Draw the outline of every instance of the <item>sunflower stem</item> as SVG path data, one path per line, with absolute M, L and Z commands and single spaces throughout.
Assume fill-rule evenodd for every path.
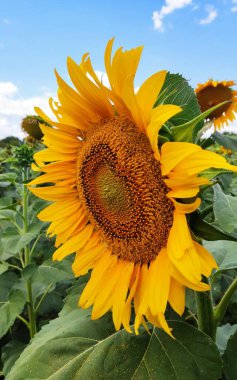
M 226 291 L 219 303 L 215 308 L 214 311 L 214 317 L 216 325 L 222 320 L 226 311 L 232 296 L 237 289 L 237 277 L 231 284 L 227 290 Z
M 214 310 L 211 292 L 209 291 L 205 291 L 207 292 L 195 292 L 195 297 L 197 309 L 198 327 L 198 329 L 208 335 L 215 341 L 216 335 L 216 327 L 217 327 L 214 316 Z M 208 283 L 208 279 L 204 278 L 203 282 Z
M 33 299 L 32 288 L 31 279 L 26 280 L 27 298 L 27 303 L 29 322 L 29 327 L 30 337 L 33 338 L 33 337 L 37 331 L 36 328 L 36 323 L 35 312 L 33 303 Z M 22 170 L 22 178 L 23 182 L 22 187 L 23 209 L 23 219 L 24 233 L 26 234 L 28 231 L 28 190 L 26 185 L 25 184 L 28 179 L 28 168 L 24 167 Z M 30 264 L 30 252 L 29 245 L 27 245 L 24 249 L 24 267 L 25 267 Z

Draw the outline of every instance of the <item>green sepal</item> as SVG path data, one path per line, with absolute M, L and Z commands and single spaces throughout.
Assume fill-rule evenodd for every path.
M 174 141 L 191 142 L 195 142 L 199 131 L 203 128 L 203 124 L 201 122 L 205 119 L 214 111 L 229 102 L 230 101 L 225 101 L 211 108 L 197 116 L 194 119 L 183 124 L 178 126 L 172 126 L 171 129 L 173 135 Z

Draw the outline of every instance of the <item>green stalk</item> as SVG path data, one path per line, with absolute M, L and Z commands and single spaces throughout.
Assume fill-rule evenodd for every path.
M 30 335 L 32 339 L 34 335 L 35 335 L 37 331 L 36 326 L 35 309 L 34 311 L 33 301 L 32 288 L 31 279 L 26 280 L 27 296 L 27 305 L 28 309 L 29 325 Z M 28 168 L 23 168 L 22 176 L 23 182 L 22 188 L 23 208 L 23 215 L 24 231 L 25 235 L 28 231 L 28 190 L 25 184 L 28 179 Z M 24 266 L 26 266 L 30 264 L 30 252 L 29 245 L 27 245 L 24 250 Z
M 229 304 L 231 298 L 237 288 L 237 277 L 231 284 L 227 290 L 226 291 L 219 303 L 215 308 L 214 311 L 214 317 L 216 325 L 222 320 Z
M 214 315 L 214 311 L 212 298 L 210 290 L 205 292 L 195 292 L 195 297 L 197 309 L 198 325 L 198 329 L 208 335 L 215 341 L 216 335 L 216 325 Z M 202 282 L 208 283 L 208 280 L 205 278 Z

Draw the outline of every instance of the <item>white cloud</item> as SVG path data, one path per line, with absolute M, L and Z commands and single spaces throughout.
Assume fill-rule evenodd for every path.
M 237 121 L 235 120 L 232 124 L 228 125 L 225 124 L 221 129 L 219 132 L 221 133 L 226 132 L 237 134 Z M 215 131 L 214 125 L 212 125 L 203 135 L 202 137 L 205 138 L 207 138 L 211 136 Z M 237 118 L 237 115 L 236 116 Z
M 232 0 L 232 3 L 233 7 L 231 8 L 231 12 L 234 13 L 236 13 L 237 11 L 237 0 Z
M 161 32 L 165 31 L 164 30 L 163 21 L 164 17 L 178 9 L 180 9 L 192 3 L 192 0 L 165 0 L 165 5 L 163 5 L 159 11 L 154 11 L 152 17 L 154 29 L 158 30 Z
M 202 25 L 206 25 L 211 23 L 215 20 L 218 15 L 217 9 L 212 5 L 208 5 L 206 8 L 207 14 L 207 16 L 199 21 L 200 24 Z
M 51 94 L 47 93 L 43 93 L 41 96 L 29 97 L 28 98 L 20 96 L 20 92 L 17 86 L 13 82 L 7 81 L 9 82 L 0 82 L 0 139 L 9 136 L 16 136 L 21 138 L 25 135 L 21 130 L 20 126 L 22 118 L 30 114 L 35 114 L 34 110 L 34 106 L 38 106 L 42 108 L 46 113 L 50 114 L 50 111 L 48 103 L 48 99 Z

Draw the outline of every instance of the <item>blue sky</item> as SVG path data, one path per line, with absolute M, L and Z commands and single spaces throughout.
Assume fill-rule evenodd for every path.
M 26 113 L 30 113 L 34 103 L 44 105 L 48 94 L 56 94 L 56 84 L 53 72 L 54 67 L 67 79 L 66 66 L 66 58 L 69 54 L 78 62 L 84 52 L 90 51 L 95 70 L 104 71 L 103 56 L 105 46 L 109 38 L 116 36 L 115 47 L 122 46 L 128 49 L 140 45 L 144 45 L 144 50 L 136 81 L 137 86 L 150 74 L 161 69 L 167 69 L 174 73 L 179 72 L 194 86 L 199 82 L 206 81 L 210 76 L 216 79 L 237 79 L 237 54 L 236 45 L 237 25 L 237 0 L 164 0 L 160 1 L 146 0 L 97 1 L 65 0 L 0 0 L 0 138 L 9 133 L 18 134 L 19 119 Z

